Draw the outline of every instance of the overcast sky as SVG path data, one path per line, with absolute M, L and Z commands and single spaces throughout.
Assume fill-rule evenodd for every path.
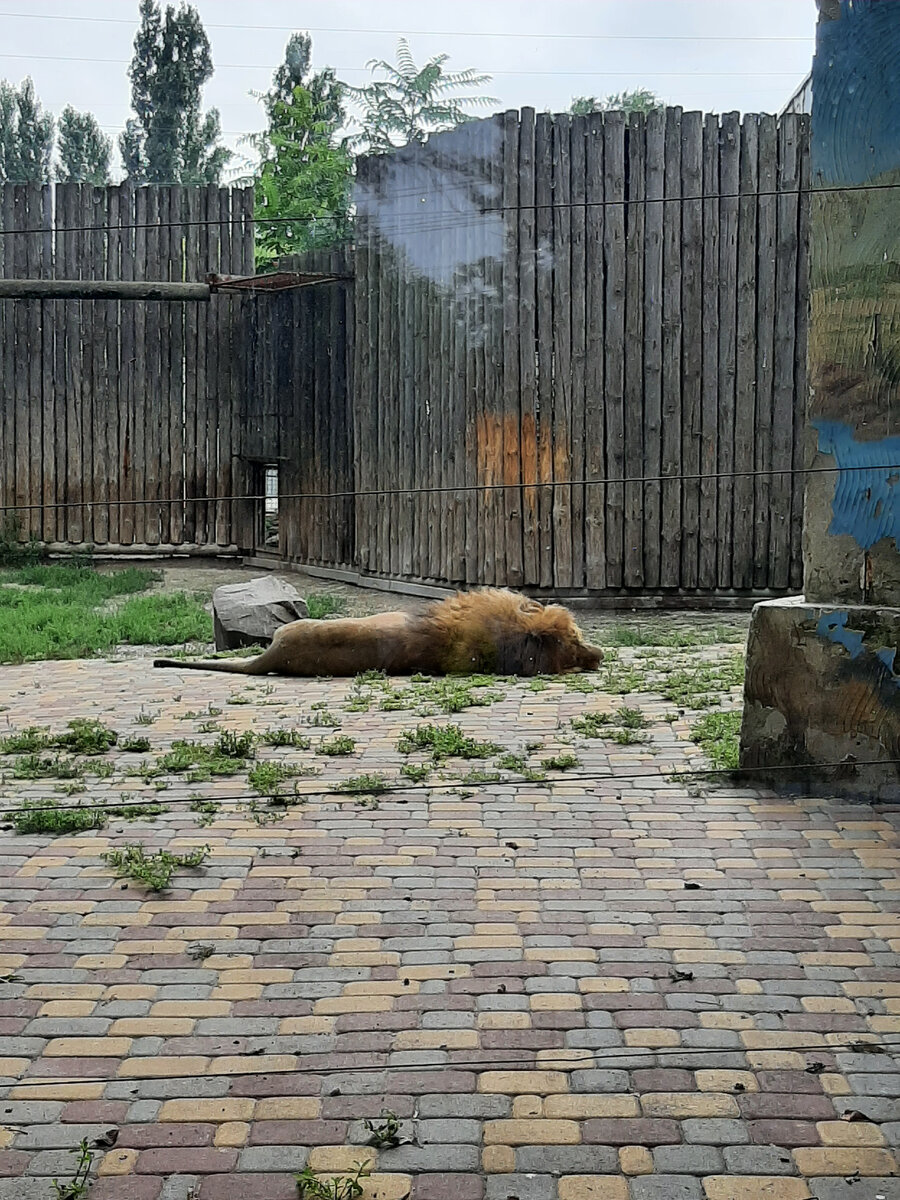
M 526 106 L 557 111 L 566 109 L 574 95 L 599 95 L 648 86 L 669 103 L 706 111 L 778 112 L 811 67 L 816 12 L 814 0 L 612 0 L 459 0 L 427 5 L 418 0 L 331 0 L 314 4 L 285 0 L 194 0 L 211 40 L 215 73 L 205 92 L 205 103 L 219 108 L 226 143 L 236 149 L 240 136 L 261 127 L 260 105 L 249 93 L 267 88 L 292 30 L 308 30 L 313 36 L 314 66 L 333 65 L 339 76 L 356 85 L 372 77 L 365 64 L 372 58 L 393 58 L 398 35 L 408 35 L 417 62 L 441 51 L 450 55 L 449 69 L 475 68 L 494 77 L 486 91 L 497 99 L 496 110 Z M 137 0 L 0 0 L 0 76 L 16 82 L 31 74 L 43 105 L 57 114 L 65 104 L 92 111 L 109 134 L 119 133 L 130 110 L 126 72 L 137 23 Z

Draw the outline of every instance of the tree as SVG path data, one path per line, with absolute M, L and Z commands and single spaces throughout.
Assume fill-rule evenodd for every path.
M 214 73 L 209 42 L 196 9 L 182 0 L 177 10 L 168 5 L 163 16 L 157 0 L 140 0 L 140 26 L 135 38 L 133 58 L 129 69 L 134 117 L 129 119 L 119 144 L 127 175 L 137 183 L 217 183 L 231 152 L 218 144 L 221 133 L 218 110 L 212 109 L 201 115 L 201 89 Z
M 371 152 L 383 152 L 412 141 L 424 141 L 427 133 L 450 129 L 472 118 L 466 106 L 489 106 L 498 102 L 494 98 L 483 96 L 458 96 L 459 88 L 478 87 L 490 82 L 490 77 L 470 69 L 457 72 L 445 72 L 444 65 L 449 57 L 445 54 L 434 56 L 421 68 L 415 64 L 406 39 L 401 38 L 398 43 L 396 65 L 383 60 L 372 60 L 367 65 L 374 71 L 381 71 L 385 77 L 362 87 L 345 86 L 345 91 L 361 108 L 360 131 L 352 140 L 354 144 Z
M 593 112 L 610 111 L 622 111 L 628 113 L 647 113 L 665 108 L 664 103 L 651 90 L 640 88 L 608 95 L 602 99 L 593 96 L 573 98 L 569 111 L 574 115 L 586 115 Z
M 6 81 L 0 81 L 0 182 L 41 183 L 50 179 L 50 165 L 54 136 L 54 123 L 52 115 L 43 113 L 41 105 L 35 94 L 32 79 L 26 78 L 18 89 Z
M 95 117 L 89 113 L 80 113 L 68 104 L 60 115 L 58 126 L 58 145 L 59 165 L 56 177 L 62 182 L 84 182 L 100 185 L 109 184 L 109 168 L 112 149 L 112 140 L 102 133 Z
M 261 163 L 256 182 L 257 257 L 260 264 L 269 264 L 278 256 L 336 243 L 347 236 L 352 162 L 344 140 L 339 138 L 339 131 L 344 122 L 343 89 L 331 68 L 311 72 L 312 41 L 307 34 L 294 33 L 287 43 L 284 60 L 273 76 L 273 84 L 267 93 L 257 94 L 266 111 L 267 129 L 248 139 L 260 155 Z
M 277 100 L 273 103 L 268 141 L 268 155 L 263 161 L 256 186 L 257 263 L 268 265 L 277 257 L 311 248 L 333 245 L 347 237 L 352 159 L 345 143 L 333 144 L 334 128 L 327 103 L 315 99 L 311 91 L 298 84 L 294 88 L 289 101 Z M 266 221 L 266 217 L 277 217 L 276 221 Z

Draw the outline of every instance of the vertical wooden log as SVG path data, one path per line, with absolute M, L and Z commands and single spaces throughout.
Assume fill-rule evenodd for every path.
M 644 244 L 644 342 L 643 346 L 644 436 L 643 475 L 647 481 L 643 485 L 644 539 L 644 585 L 652 590 L 660 587 L 661 517 L 661 498 L 662 430 L 663 252 L 665 145 L 665 112 L 658 110 L 648 114 L 646 120 L 646 198 Z
M 612 112 L 606 115 L 604 126 L 605 200 L 606 204 L 604 236 L 606 271 L 605 391 L 606 478 L 616 480 L 623 480 L 625 471 L 624 397 L 625 377 L 624 349 L 625 339 L 625 123 L 622 113 Z M 624 587 L 624 488 L 620 481 L 607 485 L 606 546 L 607 587 Z
M 524 486 L 521 495 L 523 566 L 522 584 L 533 586 L 540 582 L 540 490 L 534 486 L 539 480 L 537 388 L 535 354 L 537 338 L 536 325 L 536 258 L 535 161 L 535 113 L 533 108 L 522 108 L 520 116 L 518 154 L 518 177 L 519 197 L 516 264 L 518 281 L 518 370 L 522 456 L 521 476 Z M 504 392 L 512 375 L 513 334 L 504 318 Z M 502 213 L 503 227 L 505 231 L 511 215 Z M 507 258 L 504 277 L 514 269 Z
M 553 404 L 553 250 L 552 175 L 552 122 L 549 114 L 541 113 L 536 116 L 535 133 L 536 272 L 536 299 L 538 414 L 537 442 L 539 479 L 543 483 L 552 484 L 554 467 L 552 418 Z M 555 488 L 548 486 L 539 490 L 539 586 L 548 588 L 553 586 L 554 576 L 553 509 Z
M 625 261 L 626 281 L 625 312 L 624 473 L 630 480 L 641 480 L 643 474 L 644 396 L 644 263 L 646 228 L 646 173 L 645 120 L 642 114 L 633 113 L 628 116 L 626 150 L 628 167 L 625 242 Z M 643 556 L 644 552 L 644 483 L 632 482 L 624 487 L 624 582 L 628 588 L 641 588 L 644 582 Z
M 718 555 L 717 502 L 718 489 L 715 477 L 718 464 L 718 323 L 719 301 L 718 277 L 719 267 L 719 121 L 716 115 L 705 117 L 703 135 L 703 288 L 702 312 L 703 318 L 701 403 L 702 413 L 700 511 L 700 540 L 698 570 L 699 586 L 706 591 L 716 587 Z
M 758 473 L 754 480 L 753 586 L 758 589 L 771 587 L 770 525 L 772 518 L 772 487 L 773 371 L 775 324 L 775 290 L 777 211 L 776 187 L 778 162 L 776 120 L 774 116 L 763 115 L 759 119 L 758 142 L 757 256 L 755 267 L 756 289 L 756 411 L 753 468 Z
M 571 478 L 584 480 L 586 469 L 586 392 L 585 387 L 587 351 L 586 300 L 586 154 L 587 117 L 574 116 L 571 125 L 571 347 L 572 396 L 571 415 Z M 571 488 L 572 557 L 572 587 L 583 588 L 586 582 L 585 561 L 585 488 L 582 483 Z
M 606 212 L 605 205 L 604 121 L 601 113 L 592 113 L 587 119 L 586 164 L 586 299 L 587 357 L 585 375 L 586 401 L 585 415 L 586 437 L 585 469 L 588 480 L 600 480 L 606 475 L 605 420 L 605 359 L 604 352 L 606 337 L 605 288 L 606 284 L 605 245 Z M 585 488 L 585 537 L 586 583 L 591 590 L 603 590 L 607 583 L 606 560 L 606 485 L 594 482 Z
M 757 296 L 756 290 L 758 178 L 758 118 L 749 114 L 744 117 L 741 130 L 739 184 L 738 267 L 736 284 L 737 302 L 735 435 L 735 471 L 748 472 L 754 469 L 754 444 L 757 426 L 756 369 L 756 342 Z M 737 474 L 734 480 L 734 542 L 733 587 L 740 589 L 750 589 L 753 579 L 754 501 L 754 480 L 750 474 Z
M 703 118 L 701 112 L 687 112 L 682 117 L 682 256 L 682 314 L 683 348 L 681 372 L 682 409 L 682 469 L 687 478 L 682 483 L 682 518 L 683 526 L 680 587 L 693 590 L 699 587 L 700 483 L 702 451 L 702 354 L 703 320 L 702 303 L 703 207 L 702 199 Z
M 676 107 L 666 109 L 664 185 L 663 242 L 663 422 L 661 518 L 661 585 L 666 588 L 677 588 L 681 581 L 682 499 L 682 440 L 683 420 L 681 386 L 682 351 L 681 254 L 681 191 L 682 109 Z
M 563 114 L 553 118 L 553 365 L 553 478 L 556 482 L 553 491 L 554 561 L 553 580 L 556 587 L 572 587 L 571 487 L 563 482 L 571 478 L 572 382 L 571 345 L 571 177 L 570 144 L 571 117 Z
M 735 395 L 736 379 L 736 305 L 735 280 L 737 276 L 737 251 L 739 167 L 739 113 L 727 113 L 722 116 L 720 155 L 719 323 L 718 470 L 723 473 L 718 485 L 718 521 L 719 549 L 717 585 L 725 590 L 733 586 L 734 539 L 733 507 L 734 479 L 727 474 L 734 471 Z
M 494 415 L 502 412 L 502 466 L 500 474 L 505 487 L 497 503 L 496 582 L 518 589 L 524 581 L 523 498 L 521 487 L 523 450 L 520 368 L 521 309 L 519 269 L 520 161 L 519 111 L 509 109 L 503 116 L 484 123 L 485 137 L 486 178 L 492 206 L 499 201 L 503 213 L 486 215 L 482 222 L 484 248 L 482 260 L 486 281 L 487 309 L 484 320 L 488 349 L 488 412 Z

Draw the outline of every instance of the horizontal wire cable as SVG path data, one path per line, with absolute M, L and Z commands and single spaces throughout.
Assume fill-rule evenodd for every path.
M 371 498 L 385 496 L 425 495 L 453 493 L 598 486 L 626 486 L 739 478 L 751 478 L 787 475 L 836 474 L 875 471 L 900 471 L 900 464 L 875 464 L 866 465 L 828 466 L 802 468 L 791 467 L 667 475 L 588 478 L 534 482 L 465 484 L 417 487 L 347 490 L 328 492 L 289 492 L 271 496 L 260 494 L 232 494 L 221 496 L 197 496 L 121 499 L 92 499 L 9 504 L 0 502 L 0 512 L 28 511 L 49 509 L 168 505 L 199 503 L 215 504 L 241 501 L 245 502 Z
M 533 787 L 550 787 L 561 784 L 576 785 L 588 781 L 600 784 L 631 783 L 640 778 L 676 786 L 684 780 L 742 776 L 766 773 L 783 774 L 805 772 L 810 775 L 818 771 L 873 766 L 899 766 L 900 758 L 799 764 L 777 764 L 748 767 L 680 770 L 674 767 L 664 772 L 579 773 L 567 772 L 563 775 L 533 780 L 514 779 L 467 783 L 464 777 L 433 783 L 388 784 L 384 787 L 374 787 L 368 794 L 386 795 L 428 792 L 465 787 L 499 787 L 523 790 Z M 364 788 L 352 793 L 338 781 L 317 781 L 314 776 L 299 776 L 298 779 L 309 779 L 312 785 L 308 792 L 279 794 L 275 799 L 299 805 L 317 796 L 349 796 L 367 794 Z M 140 797 L 140 803 L 157 804 L 181 804 L 211 801 L 232 806 L 249 800 L 264 801 L 270 798 L 266 793 L 253 792 L 223 796 L 218 800 L 214 797 L 172 797 L 156 800 Z M 57 811 L 62 805 L 54 803 L 0 809 L 0 818 L 41 811 Z M 121 799 L 118 803 L 67 806 L 70 811 L 106 811 L 141 806 Z M 894 806 L 893 802 L 872 802 L 869 806 L 881 805 Z M 192 782 L 185 780 L 185 786 L 199 786 L 201 781 Z M 279 803 L 273 806 L 272 811 L 285 806 Z
M 432 1062 L 369 1064 L 362 1060 L 345 1066 L 322 1067 L 318 1065 L 305 1069 L 302 1065 L 257 1071 L 224 1072 L 204 1078 L 240 1078 L 291 1075 L 329 1076 L 362 1073 L 472 1070 L 478 1072 L 494 1070 L 501 1067 L 511 1070 L 531 1071 L 548 1068 L 569 1072 L 587 1069 L 592 1061 L 642 1059 L 648 1056 L 672 1057 L 722 1055 L 722 1048 L 666 1047 L 647 1048 L 623 1046 L 617 1047 L 560 1049 L 558 1058 L 536 1058 L 527 1066 L 526 1060 L 503 1058 L 501 1053 L 496 1059 L 451 1061 L 436 1059 Z M 56 1087 L 82 1083 L 135 1084 L 196 1078 L 196 1072 L 158 1076 L 117 1075 L 113 1076 L 60 1076 L 6 1077 L 0 1084 L 0 1088 Z M 855 1052 L 854 1048 L 864 1043 L 873 1049 L 861 1053 L 877 1053 L 878 1048 L 887 1048 L 890 1055 L 897 1056 L 891 1047 L 900 1046 L 900 1035 L 879 1035 L 863 1029 L 855 1039 L 839 1043 L 799 1045 L 764 1048 L 769 1050 L 823 1054 Z M 197 1055 L 214 1062 L 216 1057 L 251 1057 L 259 1051 L 244 1052 L 233 1055 Z M 121 1058 L 122 1063 L 149 1061 L 150 1055 Z M 750 1047 L 734 1047 L 731 1051 L 746 1054 L 764 1052 Z M 247 1034 L 256 1041 L 271 1035 Z M 578 1061 L 571 1061 L 573 1052 L 584 1056 Z M 536 1050 L 525 1052 L 534 1055 L 545 1052 Z M 747 1032 L 784 1032 L 755 1030 Z M 296 1052 L 296 1057 L 303 1058 L 302 1052 Z M 503 982 L 502 977 L 496 977 L 498 984 Z M 314 1052 L 328 1055 L 331 1051 Z

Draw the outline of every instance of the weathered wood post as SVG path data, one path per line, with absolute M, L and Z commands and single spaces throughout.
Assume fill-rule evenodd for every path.
M 807 464 L 813 468 L 805 485 L 804 597 L 760 604 L 754 609 L 749 638 L 741 755 L 742 766 L 782 768 L 768 776 L 796 785 L 803 777 L 840 794 L 884 798 L 900 793 L 900 572 L 900 114 L 900 4 L 874 0 L 817 0 L 819 15 L 812 78 L 810 392 L 807 414 Z M 837 763 L 845 764 L 836 771 L 784 772 L 791 764 Z

